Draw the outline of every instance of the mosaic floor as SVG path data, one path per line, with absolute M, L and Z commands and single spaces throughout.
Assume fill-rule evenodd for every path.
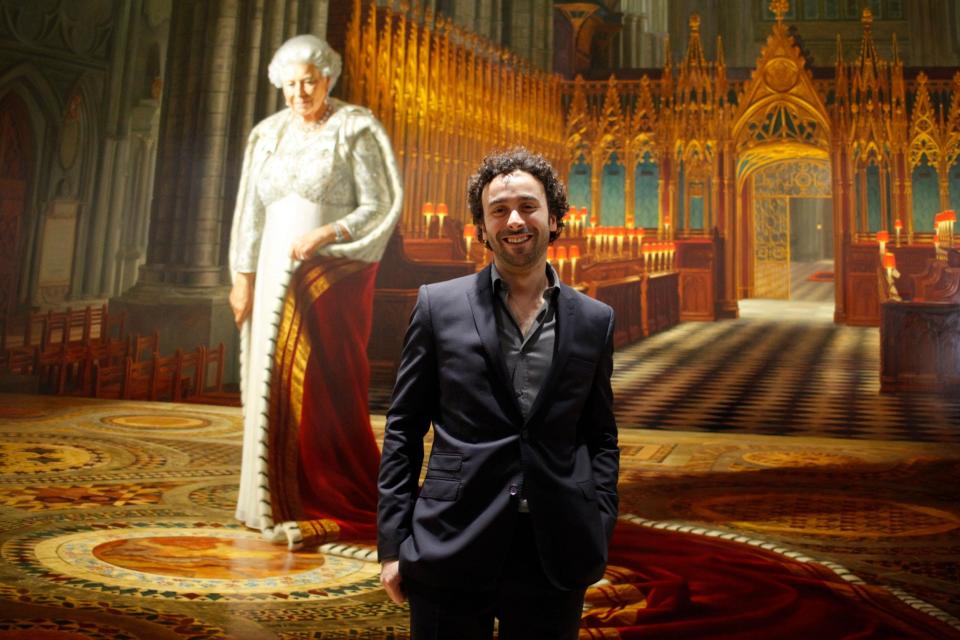
M 878 331 L 832 324 L 832 301 L 742 301 L 740 320 L 712 323 L 686 323 L 618 352 L 614 376 L 622 449 L 621 499 L 623 519 L 671 530 L 690 531 L 802 555 L 849 584 L 878 590 L 945 626 L 945 634 L 919 637 L 960 637 L 960 398 L 928 396 L 881 396 L 878 392 Z M 240 461 L 240 413 L 234 408 L 0 394 L 0 640 L 35 638 L 44 640 L 260 638 L 264 639 L 406 638 L 406 610 L 390 603 L 379 588 L 373 548 L 331 544 L 313 553 L 287 554 L 231 521 Z M 374 430 L 382 437 L 383 417 L 374 415 Z
M 289 554 L 230 521 L 239 471 L 240 411 L 228 408 L 0 394 L 0 637 L 60 640 L 135 638 L 405 638 L 406 611 L 388 602 L 377 585 L 377 566 L 370 548 L 330 545 L 315 553 Z M 818 560 L 838 563 L 869 584 L 891 588 L 901 598 L 960 628 L 960 448 L 953 444 L 732 435 L 624 429 L 621 488 L 624 512 L 668 526 L 692 525 L 804 552 Z M 382 417 L 375 418 L 375 430 L 382 436 Z

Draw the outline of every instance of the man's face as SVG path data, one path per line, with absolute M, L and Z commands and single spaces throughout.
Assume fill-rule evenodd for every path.
M 286 104 L 290 107 L 293 112 L 308 122 L 315 121 L 323 111 L 327 96 L 329 81 L 314 65 L 303 63 L 292 63 L 283 68 L 281 75 L 282 87 Z
M 544 186 L 535 177 L 523 170 L 495 177 L 482 191 L 481 200 L 484 214 L 482 227 L 484 238 L 489 242 L 499 269 L 505 267 L 521 271 L 535 268 L 545 260 L 550 234 L 557 229 L 556 218 L 549 214 Z

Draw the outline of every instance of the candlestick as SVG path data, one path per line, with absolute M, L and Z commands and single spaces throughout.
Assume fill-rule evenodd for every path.
M 436 214 L 438 218 L 438 238 L 443 237 L 444 233 L 444 229 L 443 225 L 445 217 L 448 215 L 448 209 L 446 203 L 438 203 L 436 207 Z
M 569 256 L 571 263 L 571 283 L 574 284 L 577 282 L 577 263 L 581 255 L 579 246 L 574 245 L 569 248 Z
M 466 249 L 466 259 L 470 260 L 470 249 L 472 240 L 476 235 L 476 227 L 474 223 L 469 223 L 464 225 L 463 233 L 463 237 L 465 241 Z
M 876 233 L 876 238 L 879 244 L 879 248 L 881 256 L 885 255 L 886 251 L 886 245 L 889 240 L 889 232 L 885 230 L 881 230 Z
M 434 205 L 430 202 L 425 202 L 422 206 L 421 211 L 425 218 L 425 226 L 424 237 L 429 238 L 431 233 L 431 227 L 432 217 L 434 214 Z

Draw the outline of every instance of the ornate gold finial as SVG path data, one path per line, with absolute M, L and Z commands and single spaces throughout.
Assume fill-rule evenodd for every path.
M 696 13 L 692 13 L 689 19 L 689 26 L 692 32 L 698 32 L 700 27 L 701 21 L 701 17 Z
M 789 4 L 788 0 L 771 0 L 769 7 L 770 11 L 774 14 L 778 23 L 781 23 L 785 14 L 789 11 Z
M 873 15 L 871 9 L 868 7 L 864 7 L 862 11 L 862 16 L 861 21 L 864 26 L 868 26 L 872 24 L 873 20 Z

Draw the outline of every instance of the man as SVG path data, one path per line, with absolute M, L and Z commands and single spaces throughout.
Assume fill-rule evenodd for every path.
M 501 640 L 577 638 L 585 588 L 603 576 L 609 540 L 616 520 L 619 455 L 611 385 L 614 322 L 612 309 L 562 284 L 546 260 L 547 246 L 560 235 L 567 206 L 565 188 L 547 161 L 521 148 L 487 157 L 468 185 L 468 200 L 480 239 L 494 254 L 493 264 L 475 275 L 421 287 L 406 337 L 386 429 L 379 477 L 378 548 L 382 566 L 381 581 L 394 602 L 410 599 L 412 638 L 490 638 L 497 618 Z M 417 490 L 423 455 L 423 437 L 432 422 L 435 435 L 423 487 Z

